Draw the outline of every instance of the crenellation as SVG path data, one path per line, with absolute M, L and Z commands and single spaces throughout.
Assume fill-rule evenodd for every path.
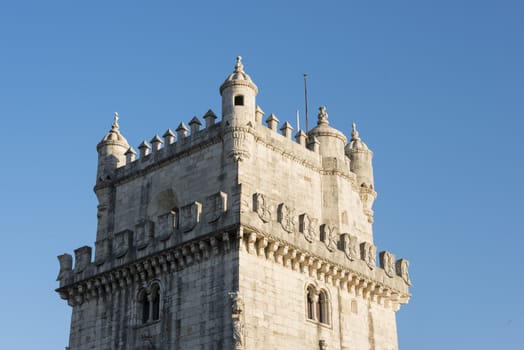
M 150 141 L 153 154 L 160 150 L 164 142 L 160 139 L 160 137 L 156 134 Z
M 150 153 L 151 147 L 146 140 L 143 140 L 139 146 L 138 147 L 140 156 L 139 154 L 139 156 L 140 160 L 144 160 Z
M 290 123 L 286 121 L 280 129 L 282 136 L 283 136 L 291 141 L 293 128 Z
M 307 133 L 299 129 L 292 140 L 293 127 L 286 121 L 278 131 L 279 119 L 271 113 L 263 126 L 264 111 L 256 104 L 257 88 L 238 57 L 234 70 L 220 87 L 222 110 L 220 122 L 211 108 L 203 115 L 205 129 L 196 115 L 186 126 L 182 121 L 174 133 L 169 128 L 161 138 L 157 135 L 139 145 L 139 157 L 120 132 L 119 117 L 116 112 L 111 129 L 97 146 L 98 164 L 95 192 L 98 200 L 98 217 L 94 262 L 91 247 L 76 248 L 74 258 L 69 254 L 59 255 L 58 293 L 73 309 L 69 349 L 74 350 L 117 348 L 124 350 L 160 347 L 245 350 L 278 348 L 363 349 L 397 349 L 395 312 L 410 300 L 409 262 L 387 251 L 380 251 L 377 267 L 377 248 L 373 242 L 373 203 L 377 196 L 374 187 L 371 151 L 360 138 L 354 124 L 349 144 L 345 135 L 330 125 L 325 107 L 319 108 L 317 125 Z
M 186 125 L 182 122 L 181 122 L 177 128 L 176 130 L 177 134 L 177 139 L 180 141 L 184 140 L 186 137 L 189 130 Z
M 202 124 L 199 119 L 195 116 L 194 116 L 189 123 L 190 129 L 190 135 L 192 136 L 196 135 L 196 133 L 200 131 L 200 128 Z
M 168 146 L 174 143 L 175 141 L 175 135 L 171 129 L 169 127 L 163 135 L 165 145 Z
M 295 139 L 297 143 L 303 146 L 306 146 L 306 133 L 302 130 L 298 130 L 296 134 L 295 135 Z

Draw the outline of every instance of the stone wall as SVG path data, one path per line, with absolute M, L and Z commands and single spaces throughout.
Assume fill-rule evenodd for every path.
M 207 257 L 185 259 L 184 266 L 179 264 L 172 270 L 168 268 L 159 274 L 144 278 L 139 278 L 121 288 L 116 287 L 87 299 L 73 307 L 69 350 L 81 350 L 94 349 L 98 350 L 179 349 L 233 349 L 233 341 L 231 319 L 231 302 L 230 293 L 238 288 L 238 256 L 236 248 L 227 252 L 222 250 L 214 254 L 211 250 Z M 158 321 L 149 321 L 144 324 L 141 319 L 141 310 L 138 298 L 139 293 L 142 289 L 146 290 L 153 285 L 160 285 L 160 316 Z

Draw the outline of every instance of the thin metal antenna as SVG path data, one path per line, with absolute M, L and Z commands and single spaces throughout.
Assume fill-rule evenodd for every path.
M 305 103 L 305 126 L 306 130 L 305 131 L 307 136 L 308 132 L 308 103 L 307 84 L 307 74 L 305 73 L 303 74 L 304 78 L 304 85 Z

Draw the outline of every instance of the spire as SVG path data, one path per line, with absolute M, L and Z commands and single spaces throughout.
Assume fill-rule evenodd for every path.
M 360 140 L 359 134 L 356 127 L 356 123 L 353 122 L 352 125 L 352 130 L 351 137 L 352 135 L 351 141 L 355 141 Z
M 237 56 L 236 59 L 235 72 L 238 73 L 244 73 L 244 67 L 241 61 L 242 59 L 242 57 L 241 56 Z
M 118 119 L 119 121 L 119 116 L 118 112 L 114 112 L 114 118 L 112 126 L 112 130 L 118 130 L 119 128 Z

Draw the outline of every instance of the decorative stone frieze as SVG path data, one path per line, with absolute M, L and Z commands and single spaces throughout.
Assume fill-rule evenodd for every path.
M 95 242 L 95 265 L 101 265 L 109 258 L 111 250 L 111 243 L 110 239 L 105 238 Z
M 179 246 L 168 249 L 135 262 L 123 265 L 106 272 L 62 286 L 57 290 L 62 298 L 68 300 L 68 304 L 72 306 L 78 305 L 88 300 L 123 289 L 134 283 L 139 283 L 151 280 L 162 274 L 178 271 L 192 264 L 199 263 L 210 257 L 209 250 L 217 250 L 216 255 L 221 251 L 228 252 L 230 248 L 229 232 L 224 232 L 213 236 Z M 60 281 L 72 274 L 69 269 L 70 259 L 67 254 L 58 257 L 62 267 L 59 274 Z M 87 246 L 77 249 L 82 257 L 88 253 Z M 130 231 L 124 231 L 117 236 L 130 235 Z M 67 282 L 72 282 L 70 277 Z
M 263 194 L 259 193 L 255 193 L 253 196 L 253 206 L 254 210 L 258 215 L 261 220 L 266 223 L 270 221 L 271 221 L 272 215 L 272 210 L 268 200 Z
M 154 236 L 154 222 L 147 220 L 140 220 L 138 224 L 135 227 L 135 236 L 134 241 L 136 248 L 140 250 L 146 248 Z
M 133 232 L 130 230 L 125 230 L 120 232 L 119 232 L 114 235 L 113 246 L 113 253 L 116 258 L 120 258 L 124 256 L 125 256 L 129 249 L 132 236 Z
M 374 269 L 376 266 L 376 246 L 368 242 L 364 242 L 360 244 L 361 259 L 366 262 L 366 263 L 370 269 Z
M 387 307 L 398 308 L 399 304 L 407 303 L 410 295 L 399 291 L 385 284 L 383 280 L 373 280 L 367 275 L 352 270 L 320 257 L 313 255 L 310 251 L 305 251 L 267 235 L 251 229 L 244 229 L 249 231 L 238 237 L 242 251 L 260 258 L 270 260 L 277 264 L 295 271 L 306 274 L 317 281 L 329 284 L 353 294 L 372 301 Z M 367 252 L 376 248 L 369 243 L 364 241 L 363 246 L 367 246 Z
M 80 248 L 79 248 L 74 251 L 75 255 L 75 265 L 74 272 L 78 274 L 84 272 L 84 270 L 88 267 L 91 262 L 92 248 L 88 246 L 84 246 Z
M 382 251 L 379 255 L 380 262 L 380 266 L 385 272 L 388 277 L 393 277 L 395 274 L 395 256 L 391 253 L 386 251 Z
M 206 198 L 204 204 L 204 211 L 207 223 L 213 223 L 219 220 L 223 214 L 227 211 L 227 194 L 223 192 L 218 192 Z
M 308 214 L 304 213 L 299 216 L 299 231 L 303 234 L 305 239 L 309 242 L 317 241 L 319 240 L 318 219 L 310 217 Z
M 160 240 L 164 241 L 170 238 L 173 233 L 174 229 L 176 226 L 176 220 L 177 220 L 175 211 L 169 211 L 169 212 L 162 214 L 157 217 L 158 228 L 157 231 L 157 235 Z
M 337 249 L 338 240 L 339 240 L 338 228 L 334 226 L 326 224 L 322 224 L 320 232 L 321 232 L 321 239 L 324 243 L 329 251 L 332 252 L 336 249 Z
M 200 202 L 195 201 L 195 202 L 185 206 L 180 209 L 180 229 L 185 233 L 192 231 L 195 227 L 200 221 L 202 206 Z
M 59 281 L 61 286 L 62 285 L 68 282 L 72 275 L 73 257 L 69 254 L 63 254 L 58 256 L 59 263 L 60 267 L 59 273 L 57 277 L 57 281 Z
M 358 237 L 351 235 L 347 233 L 345 233 L 341 235 L 342 248 L 347 258 L 351 261 L 358 259 L 359 255 Z
M 405 259 L 399 259 L 396 263 L 396 272 L 398 276 L 402 277 L 402 278 L 407 285 L 411 285 L 411 281 L 410 279 L 408 270 L 409 266 L 409 261 Z
M 289 233 L 292 233 L 296 231 L 296 217 L 294 209 L 288 206 L 284 203 L 280 203 L 278 207 L 278 221 L 281 225 L 284 230 Z

